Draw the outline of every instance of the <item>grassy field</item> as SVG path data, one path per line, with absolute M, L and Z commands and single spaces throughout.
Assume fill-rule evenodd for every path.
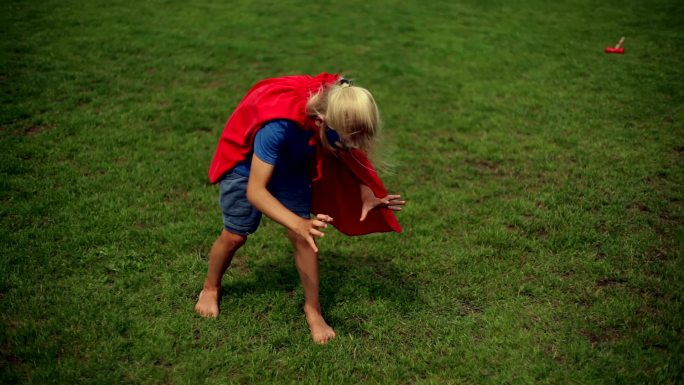
M 684 382 L 684 202 L 684 6 L 678 1 L 360 1 L 333 4 L 299 1 L 3 1 L 0 7 L 0 184 L 0 383 L 411 384 L 675 384 Z M 301 310 L 303 296 L 282 227 L 267 220 L 238 255 L 224 281 L 221 317 L 211 320 L 199 318 L 192 310 L 206 271 L 208 250 L 222 226 L 216 187 L 207 183 L 207 168 L 225 120 L 250 85 L 263 77 L 324 71 L 344 73 L 375 93 L 385 121 L 384 155 L 395 167 L 383 177 L 390 190 L 405 195 L 409 206 L 399 215 L 405 233 L 348 238 L 331 230 L 320 244 L 323 309 L 339 337 L 327 346 L 312 345 Z M 625 35 L 626 55 L 605 55 L 603 49 Z

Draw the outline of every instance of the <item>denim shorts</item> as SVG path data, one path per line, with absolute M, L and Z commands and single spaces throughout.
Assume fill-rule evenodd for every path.
M 224 228 L 232 233 L 244 236 L 256 232 L 263 214 L 250 204 L 246 196 L 248 177 L 240 175 L 231 171 L 223 175 L 219 183 L 219 203 L 221 207 L 223 216 Z M 289 207 L 290 205 L 281 201 L 287 208 L 291 210 L 297 215 L 304 218 L 310 218 L 309 210 L 305 210 L 299 209 L 293 210 Z

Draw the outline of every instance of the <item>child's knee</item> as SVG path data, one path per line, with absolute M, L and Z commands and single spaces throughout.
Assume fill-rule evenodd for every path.
M 224 229 L 221 233 L 219 238 L 221 242 L 232 249 L 236 249 L 239 248 L 246 243 L 248 237 L 233 233 Z

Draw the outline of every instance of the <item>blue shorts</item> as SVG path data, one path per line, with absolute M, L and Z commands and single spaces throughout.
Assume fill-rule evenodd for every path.
M 221 207 L 223 216 L 224 228 L 232 233 L 244 236 L 255 232 L 259 226 L 262 215 L 258 210 L 249 203 L 246 196 L 248 178 L 231 171 L 223 175 L 219 183 L 219 203 Z M 310 218 L 310 209 L 302 210 L 303 202 L 297 202 L 297 209 L 293 210 L 290 203 L 281 201 L 285 207 L 289 209 L 302 218 Z M 310 207 L 310 198 L 303 197 L 303 201 L 309 202 L 308 205 L 304 204 L 304 206 Z

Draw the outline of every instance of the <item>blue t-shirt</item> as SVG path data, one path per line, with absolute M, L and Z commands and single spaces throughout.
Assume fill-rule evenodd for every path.
M 285 206 L 292 211 L 309 210 L 311 198 L 311 180 L 309 172 L 311 157 L 314 152 L 314 148 L 308 144 L 314 132 L 302 130 L 295 122 L 287 120 L 274 120 L 267 123 L 256 133 L 253 150 L 244 161 L 235 166 L 234 172 L 243 176 L 249 176 L 251 165 L 252 154 L 256 154 L 259 159 L 275 167 L 268 186 L 269 191 Z

